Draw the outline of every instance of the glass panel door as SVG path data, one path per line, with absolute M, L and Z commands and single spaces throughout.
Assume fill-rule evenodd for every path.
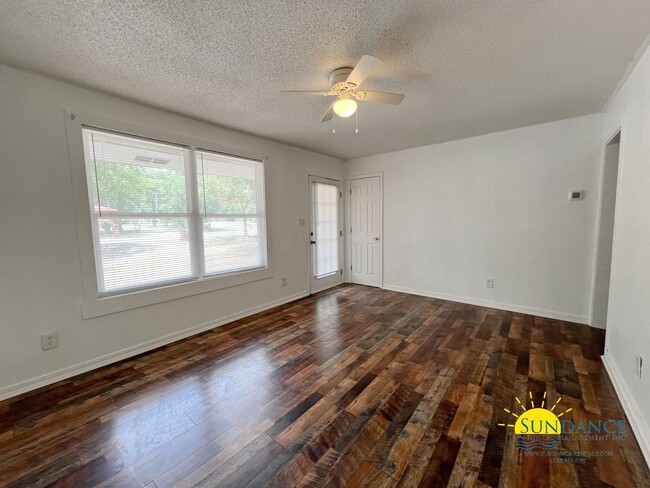
M 339 237 L 338 212 L 339 191 L 337 186 L 328 184 L 318 183 L 314 183 L 315 229 L 315 245 L 314 276 L 320 278 L 339 272 L 338 237 Z
M 340 182 L 316 177 L 310 177 L 311 211 L 312 216 L 310 234 L 311 258 L 312 291 L 320 290 L 341 283 L 341 240 L 342 236 L 341 217 L 341 196 Z

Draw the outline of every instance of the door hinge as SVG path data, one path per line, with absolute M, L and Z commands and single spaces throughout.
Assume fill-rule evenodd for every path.
M 341 268 L 340 273 L 342 275 L 343 275 L 343 271 Z
M 342 229 L 340 232 L 340 236 L 342 237 Z
M 352 233 L 352 227 L 350 227 L 350 233 Z
M 352 270 L 352 265 L 350 265 L 350 270 Z
M 342 198 L 342 192 L 340 192 L 340 198 Z

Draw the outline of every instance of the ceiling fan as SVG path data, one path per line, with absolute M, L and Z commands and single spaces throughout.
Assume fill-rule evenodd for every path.
M 337 97 L 320 121 L 325 122 L 331 120 L 335 114 L 343 118 L 352 116 L 357 110 L 357 102 L 362 101 L 393 104 L 397 105 L 405 98 L 403 94 L 358 90 L 359 86 L 375 71 L 382 61 L 372 55 L 364 55 L 354 68 L 344 67 L 334 71 L 329 75 L 330 91 L 283 91 L 283 93 L 329 96 Z

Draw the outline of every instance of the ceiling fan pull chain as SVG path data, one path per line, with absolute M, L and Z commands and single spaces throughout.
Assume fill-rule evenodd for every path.
M 355 134 L 357 134 L 359 133 L 358 124 L 358 115 L 359 111 L 357 108 L 357 111 L 355 113 Z

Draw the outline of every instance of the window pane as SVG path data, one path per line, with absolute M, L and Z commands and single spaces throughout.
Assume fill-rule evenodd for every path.
M 103 215 L 107 213 L 187 213 L 187 200 L 185 174 L 185 159 L 189 153 L 186 148 L 84 128 L 89 173 L 91 177 L 91 191 L 94 207 L 94 211 Z
M 339 271 L 339 258 L 338 254 L 339 250 L 338 241 L 339 236 L 338 213 L 339 191 L 337 186 L 333 185 L 318 183 L 314 183 L 315 214 L 316 224 L 315 229 L 316 233 L 315 238 L 316 242 L 315 249 L 315 277 L 322 277 Z
M 263 237 L 258 218 L 203 218 L 203 227 L 205 262 L 206 274 L 212 274 L 223 273 L 239 269 L 261 267 L 265 265 L 262 250 Z
M 98 285 L 101 295 L 128 290 L 151 288 L 170 283 L 187 281 L 206 276 L 266 266 L 266 250 L 262 162 L 203 151 L 193 151 L 186 147 L 83 127 L 83 135 L 93 228 Z M 190 181 L 187 176 L 191 161 L 196 161 L 197 181 Z M 189 202 L 198 196 L 200 206 L 196 208 Z
M 181 280 L 190 277 L 192 272 L 187 218 L 141 219 L 119 219 L 99 218 L 95 220 L 97 226 L 96 233 L 99 243 L 98 260 L 102 265 L 98 272 L 103 273 L 103 280 L 100 279 L 100 288 L 104 293 L 129 288 L 138 288 L 150 285 Z
M 216 214 L 241 214 L 248 213 L 252 214 L 261 213 L 260 202 L 256 180 L 261 163 L 224 155 L 206 152 L 196 152 L 200 204 L 201 210 L 205 215 Z

